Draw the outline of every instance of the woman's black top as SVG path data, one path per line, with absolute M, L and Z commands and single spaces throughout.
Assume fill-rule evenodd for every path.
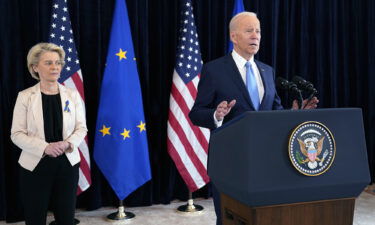
M 52 95 L 47 95 L 43 93 L 42 94 L 42 103 L 43 111 L 44 125 L 45 141 L 48 143 L 62 141 L 63 139 L 62 135 L 63 125 L 62 109 L 61 102 L 60 94 Z

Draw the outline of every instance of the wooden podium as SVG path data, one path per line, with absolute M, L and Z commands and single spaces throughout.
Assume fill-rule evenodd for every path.
M 208 172 L 212 181 L 221 194 L 223 225 L 352 225 L 354 211 L 355 199 L 364 189 L 370 180 L 361 109 L 321 109 L 319 110 L 250 112 L 216 130 L 211 136 L 209 153 Z M 290 161 L 287 148 L 290 134 L 298 125 L 307 121 L 316 121 L 325 125 L 332 132 L 336 145 L 336 155 L 332 165 L 328 171 L 318 176 L 307 176 L 300 173 L 294 168 Z
M 319 224 L 330 225 L 352 225 L 353 221 L 355 198 L 348 199 L 330 200 L 311 202 L 306 202 L 278 205 L 271 206 L 251 207 L 246 205 L 224 194 L 221 194 L 222 213 L 223 223 L 225 225 L 315 225 Z

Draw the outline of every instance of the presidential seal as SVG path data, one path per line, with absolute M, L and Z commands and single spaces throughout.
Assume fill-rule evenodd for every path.
M 334 160 L 336 151 L 335 142 L 332 134 L 328 128 L 321 123 L 314 121 L 309 121 L 301 124 L 296 127 L 292 133 L 289 140 L 288 150 L 290 159 L 294 167 L 301 173 L 308 176 L 316 176 L 320 175 L 324 173 L 329 169 L 332 164 Z

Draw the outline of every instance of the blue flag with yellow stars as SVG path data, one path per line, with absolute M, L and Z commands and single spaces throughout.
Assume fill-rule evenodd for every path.
M 94 158 L 98 166 L 108 181 L 120 200 L 122 200 L 151 178 L 147 139 L 141 91 L 132 41 L 131 31 L 128 18 L 128 14 L 124 0 L 116 0 L 114 14 L 106 64 L 101 89 L 100 102 L 98 112 L 97 123 L 95 133 Z

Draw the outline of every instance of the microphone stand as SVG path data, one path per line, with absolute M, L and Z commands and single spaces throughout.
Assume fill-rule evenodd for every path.
M 289 91 L 293 93 L 292 97 L 293 96 L 296 97 L 297 102 L 299 110 L 300 109 L 302 109 L 303 98 L 301 90 L 299 89 L 295 83 L 287 80 L 281 77 L 278 77 L 276 81 L 277 87 L 278 87 L 287 91 Z
M 292 78 L 292 82 L 298 85 L 297 86 L 297 87 L 302 90 L 307 92 L 308 94 L 307 103 L 319 92 L 316 90 L 311 82 L 307 81 L 301 77 L 297 76 L 295 76 Z
M 302 109 L 303 99 L 302 93 L 300 89 L 298 88 L 297 87 L 294 83 L 290 82 L 289 81 L 290 85 L 289 88 L 292 92 L 293 93 L 297 100 L 299 110 L 300 109 Z
M 299 109 L 302 109 L 303 101 L 303 99 L 301 91 L 299 91 L 298 94 L 297 102 L 298 102 Z

